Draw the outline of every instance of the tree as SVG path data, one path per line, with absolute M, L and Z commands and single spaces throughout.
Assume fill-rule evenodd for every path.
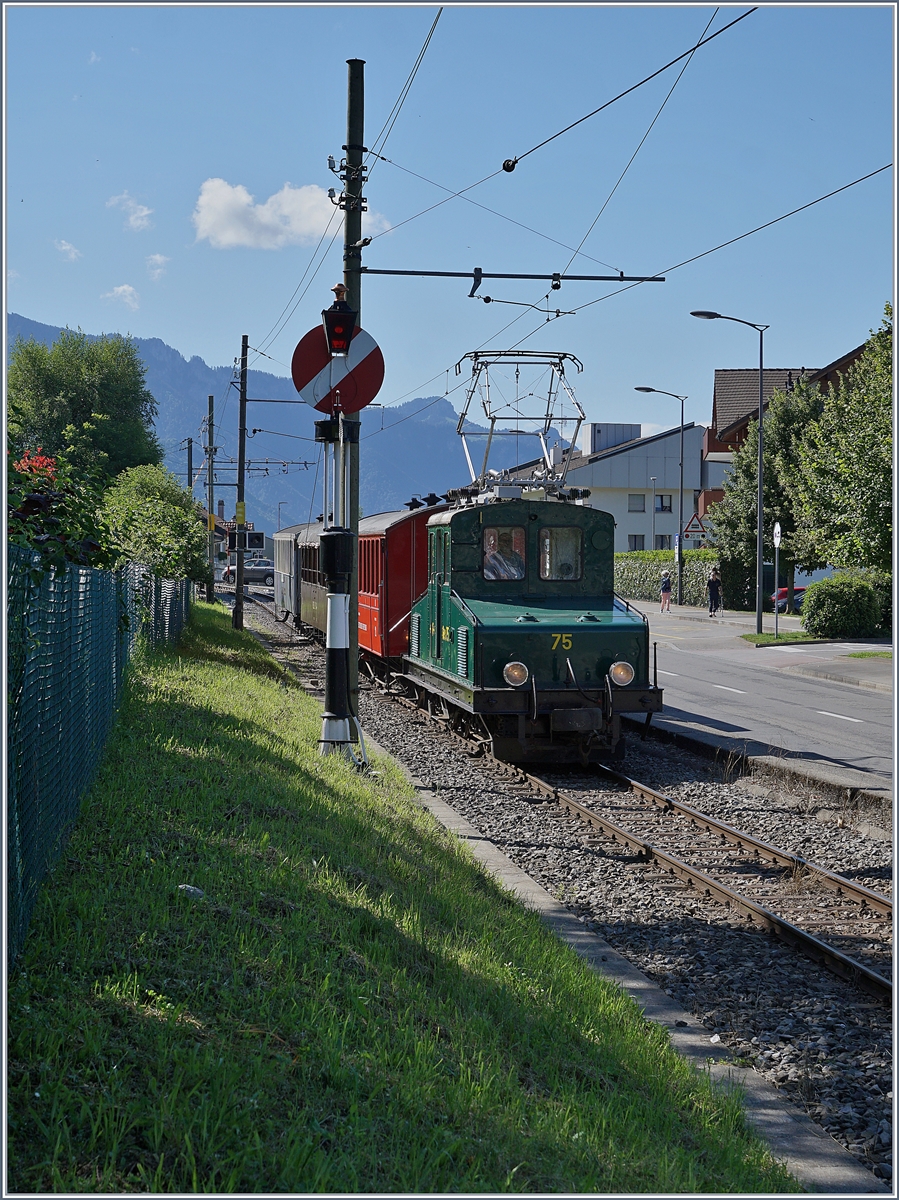
M 152 427 L 157 404 L 145 385 L 145 370 L 131 338 L 113 334 L 94 339 L 66 329 L 50 347 L 35 340 L 17 339 L 11 352 L 8 373 L 8 432 L 17 452 L 34 451 L 39 445 L 51 456 L 64 452 L 70 465 L 98 466 L 111 476 L 137 464 L 159 464 L 164 454 Z
M 781 527 L 780 563 L 787 578 L 789 611 L 791 607 L 795 569 L 798 564 L 809 570 L 825 565 L 819 558 L 816 546 L 800 531 L 796 508 L 796 477 L 801 468 L 800 448 L 809 426 L 822 413 L 823 401 L 818 388 L 800 379 L 791 392 L 773 392 L 764 417 L 763 454 L 763 551 L 767 562 L 774 558 L 773 528 L 776 521 Z M 755 588 L 749 585 L 757 555 L 758 421 L 750 421 L 746 440 L 734 453 L 733 464 L 726 477 L 724 499 L 709 510 L 722 560 L 728 606 L 737 607 L 734 585 L 735 575 L 742 574 L 746 579 L 743 598 L 750 608 L 749 597 Z
M 840 384 L 826 395 L 822 413 L 806 432 L 800 451 L 800 467 L 795 480 L 801 535 L 825 561 L 841 567 L 868 567 L 890 572 L 892 563 L 892 306 L 887 302 L 881 327 L 872 332 L 861 357 L 840 380 Z
M 209 582 L 211 576 L 207 555 L 207 534 L 202 522 L 202 509 L 168 471 L 155 465 L 142 465 L 123 471 L 105 493 L 101 515 L 110 528 L 117 566 L 127 562 L 142 563 L 160 578 L 177 579 L 187 578 L 199 582 Z

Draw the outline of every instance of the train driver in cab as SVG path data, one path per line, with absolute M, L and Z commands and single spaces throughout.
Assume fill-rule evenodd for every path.
M 497 530 L 485 531 L 487 547 L 484 563 L 484 578 L 488 580 L 519 580 L 525 578 L 525 562 L 523 557 L 514 547 L 513 532 L 510 528 Z M 495 537 L 490 537 L 491 532 Z

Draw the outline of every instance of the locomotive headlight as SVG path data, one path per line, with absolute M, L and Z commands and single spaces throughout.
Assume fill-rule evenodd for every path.
M 635 674 L 634 667 L 629 663 L 625 661 L 618 661 L 613 663 L 609 671 L 612 681 L 618 685 L 624 686 L 630 684 L 634 678 Z
M 507 663 L 503 670 L 503 677 L 507 684 L 511 686 L 520 686 L 528 682 L 529 676 L 529 671 L 526 665 L 520 662 L 514 661 Z

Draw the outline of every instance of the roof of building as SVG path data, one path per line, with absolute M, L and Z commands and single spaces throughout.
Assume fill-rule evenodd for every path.
M 829 385 L 837 382 L 837 376 L 846 374 L 849 369 L 861 356 L 865 349 L 867 342 L 862 344 L 828 365 L 809 374 L 807 378 L 807 382 Z
M 720 439 L 742 424 L 758 411 L 759 394 L 758 385 L 758 368 L 742 369 L 716 369 L 714 379 L 712 425 Z M 763 402 L 766 407 L 774 390 L 784 391 L 790 382 L 809 374 L 806 368 L 764 368 Z

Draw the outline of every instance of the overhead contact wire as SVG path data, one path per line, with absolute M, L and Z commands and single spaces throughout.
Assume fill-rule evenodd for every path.
M 712 24 L 719 10 L 716 7 L 702 34 L 699 41 L 687 58 L 649 126 L 637 146 L 590 226 L 564 269 L 563 274 L 568 271 L 608 205 L 662 113 L 684 73 L 692 60 L 692 58 Z
M 748 10 L 739 17 L 672 60 L 648 76 L 611 99 L 591 112 L 580 118 L 513 159 L 507 161 L 516 164 L 526 157 L 605 109 L 658 76 L 702 46 L 707 44 L 759 9 L 757 6 Z

